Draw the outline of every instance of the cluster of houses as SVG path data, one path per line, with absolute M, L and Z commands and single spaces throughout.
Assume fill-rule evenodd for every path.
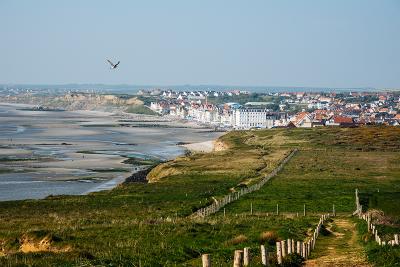
M 137 92 L 137 95 L 148 96 L 159 96 L 166 99 L 190 100 L 203 100 L 209 97 L 214 97 L 231 96 L 248 95 L 250 92 L 237 89 L 228 91 L 204 90 L 205 91 L 200 90 L 192 91 L 185 91 L 163 90 L 159 89 L 145 90 L 142 89 Z
M 400 93 L 343 93 L 339 94 L 333 93 L 306 93 L 302 92 L 286 93 L 275 93 L 270 95 L 279 101 L 275 105 L 280 108 L 274 110 L 269 108 L 271 103 L 267 102 L 250 102 L 242 104 L 232 102 L 216 105 L 208 103 L 206 93 L 202 94 L 203 98 L 188 97 L 194 95 L 189 92 L 164 92 L 158 101 L 151 103 L 150 108 L 163 115 L 173 116 L 216 126 L 238 129 L 289 127 L 308 127 L 334 126 L 351 127 L 366 124 L 373 124 L 400 125 Z M 195 92 L 196 97 L 199 97 L 199 93 Z

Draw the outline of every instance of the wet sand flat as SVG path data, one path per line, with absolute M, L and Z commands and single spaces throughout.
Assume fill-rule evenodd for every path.
M 122 163 L 129 157 L 148 159 L 168 160 L 183 154 L 187 148 L 176 145 L 181 142 L 190 143 L 197 143 L 216 139 L 220 134 L 189 123 L 169 121 L 164 118 L 130 114 L 115 114 L 104 112 L 66 111 L 35 111 L 19 110 L 21 105 L 8 105 L 0 104 L 0 169 L 0 200 L 43 198 L 50 194 L 81 194 L 92 191 L 110 189 L 134 171 L 138 166 Z M 150 120 L 149 126 L 143 124 Z

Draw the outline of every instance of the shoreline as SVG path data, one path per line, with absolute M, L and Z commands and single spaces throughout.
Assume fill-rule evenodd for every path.
M 212 140 L 200 142 L 185 144 L 179 146 L 185 147 L 188 150 L 192 152 L 197 152 L 206 153 L 213 152 L 215 149 L 215 143 L 216 139 L 214 140 Z
M 0 174 L 3 186 L 0 191 L 3 197 L 0 201 L 7 201 L 37 199 L 44 199 L 51 195 L 81 195 L 99 191 L 110 190 L 127 181 L 145 166 L 122 163 L 128 157 L 155 157 L 166 160 L 172 160 L 185 154 L 187 150 L 205 151 L 212 151 L 214 140 L 224 133 L 213 132 L 203 126 L 199 126 L 195 122 L 169 121 L 148 115 L 134 114 L 127 115 L 135 122 L 126 122 L 128 126 L 110 127 L 111 124 L 118 124 L 120 120 L 127 119 L 126 114 L 118 114 L 99 111 L 67 111 L 57 112 L 57 117 L 48 111 L 22 111 L 17 109 L 30 104 L 7 103 L 1 102 L 0 107 L 0 124 L 5 127 L 0 127 L 0 157 L 6 158 L 0 163 L 0 167 L 7 171 Z M 158 124 L 168 127 L 133 127 L 139 122 L 150 118 L 156 118 Z M 25 131 L 17 131 L 20 124 L 25 126 Z M 95 123 L 96 127 L 84 127 Z M 24 174 L 20 175 L 20 170 L 24 170 Z M 23 160 L 30 157 L 33 160 Z M 135 146 L 130 145 L 134 140 Z M 188 145 L 183 146 L 179 143 Z

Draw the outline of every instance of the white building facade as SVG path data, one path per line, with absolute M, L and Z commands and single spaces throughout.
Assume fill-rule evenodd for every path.
M 263 128 L 272 128 L 274 125 L 274 123 L 277 118 L 276 114 L 271 113 L 271 111 L 267 109 L 263 108 L 245 107 L 234 109 L 233 113 L 234 121 L 234 127 L 237 129 Z

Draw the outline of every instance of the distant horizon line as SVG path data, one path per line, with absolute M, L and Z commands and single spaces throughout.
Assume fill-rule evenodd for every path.
M 81 91 L 86 90 L 104 91 L 112 93 L 121 93 L 123 94 L 136 93 L 141 89 L 147 90 L 154 89 L 168 90 L 169 89 L 178 91 L 193 90 L 219 90 L 224 91 L 235 90 L 245 90 L 254 93 L 262 93 L 293 92 L 342 92 L 349 92 L 353 91 L 358 92 L 396 92 L 400 91 L 400 87 L 395 88 L 387 87 L 378 88 L 374 87 L 327 87 L 305 86 L 254 86 L 232 85 L 202 84 L 195 85 L 193 84 L 169 85 L 146 85 L 124 84 L 85 83 L 48 84 L 12 83 L 0 83 L 0 86 L 21 87 L 21 89 L 32 89 L 36 90 L 43 89 L 52 89 L 64 91 L 69 90 Z
M 400 89 L 400 87 L 375 87 L 369 86 L 347 87 L 340 87 L 318 86 L 314 86 L 292 85 L 289 86 L 285 85 L 276 85 L 278 86 L 270 85 L 238 85 L 216 84 L 179 84 L 171 85 L 149 84 L 140 84 L 118 83 L 0 83 L 1 86 L 55 86 L 59 87 L 64 86 L 101 86 L 120 87 L 124 86 L 135 87 L 148 87 L 157 88 L 180 87 L 208 87 L 241 88 L 300 88 L 323 89 Z

